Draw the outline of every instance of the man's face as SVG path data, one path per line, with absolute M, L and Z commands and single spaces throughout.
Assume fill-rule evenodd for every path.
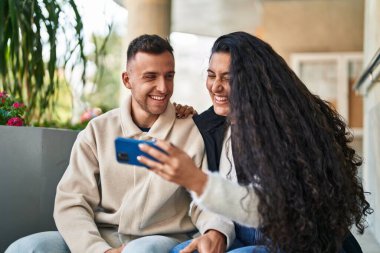
M 127 71 L 122 74 L 123 82 L 126 87 L 132 91 L 132 114 L 139 117 L 151 118 L 155 119 L 166 110 L 168 103 L 173 92 L 174 66 L 174 59 L 171 53 L 167 52 L 159 54 L 152 54 L 143 52 L 139 52 L 128 62 Z
M 230 60 L 230 53 L 214 53 L 211 58 L 209 63 L 208 74 L 206 84 L 208 90 L 213 104 L 215 113 L 223 116 L 227 116 L 230 110 L 229 96 L 230 92 L 230 86 L 229 82 L 230 80 L 229 76 Z

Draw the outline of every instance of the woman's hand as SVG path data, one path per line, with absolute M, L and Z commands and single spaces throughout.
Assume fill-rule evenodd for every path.
M 199 197 L 203 192 L 204 187 L 207 182 L 207 175 L 198 168 L 190 157 L 183 151 L 168 142 L 160 140 L 157 140 L 154 144 L 166 152 L 166 154 L 153 147 L 141 143 L 139 146 L 141 150 L 158 160 L 158 162 L 139 155 L 138 160 L 149 167 L 156 174 L 169 181 L 180 185 L 192 191 L 196 192 Z
M 174 103 L 173 104 L 175 108 L 176 116 L 176 117 L 180 119 L 186 118 L 193 115 L 197 114 L 196 110 L 191 106 L 178 104 Z

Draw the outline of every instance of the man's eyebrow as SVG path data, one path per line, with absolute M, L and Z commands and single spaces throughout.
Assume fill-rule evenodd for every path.
M 141 73 L 144 75 L 150 75 L 157 74 L 157 72 L 151 71 L 148 71 L 146 72 Z

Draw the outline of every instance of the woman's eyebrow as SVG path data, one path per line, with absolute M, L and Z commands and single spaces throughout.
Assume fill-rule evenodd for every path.
M 221 73 L 221 75 L 229 75 L 229 71 Z M 209 69 L 207 69 L 207 72 L 210 72 L 214 74 L 215 72 L 213 70 Z

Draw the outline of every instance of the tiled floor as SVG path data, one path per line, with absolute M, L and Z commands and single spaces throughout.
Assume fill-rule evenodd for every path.
M 362 235 L 360 235 L 353 231 L 353 233 L 361 246 L 363 253 L 380 253 L 380 244 L 376 240 L 369 229 L 366 229 L 364 234 Z

